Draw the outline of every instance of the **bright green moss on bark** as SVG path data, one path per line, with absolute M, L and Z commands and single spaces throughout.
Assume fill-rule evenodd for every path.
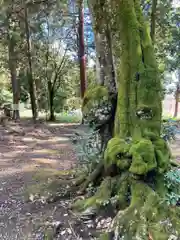
M 155 152 L 157 161 L 158 171 L 159 173 L 163 173 L 168 170 L 169 165 L 170 163 L 170 159 L 171 155 L 170 150 L 167 144 L 164 140 L 159 138 L 159 139 L 153 142 L 155 147 Z
M 160 240 L 177 239 L 180 235 L 180 213 L 179 209 L 168 208 L 162 201 L 156 192 L 153 191 L 148 185 L 138 181 L 134 181 L 131 187 L 132 197 L 130 206 L 125 210 L 118 213 L 113 223 L 114 231 L 118 233 L 120 237 L 124 237 L 123 239 L 127 239 L 138 240 L 136 239 L 144 240 L 148 240 L 151 235 L 153 240 Z M 170 238 L 170 236 L 173 237 L 175 238 Z
M 135 127 L 139 126 L 142 132 L 146 129 L 160 134 L 161 117 L 162 111 L 161 100 L 161 85 L 153 47 L 150 36 L 148 24 L 144 20 L 140 5 L 138 0 L 126 2 L 122 1 L 119 5 L 119 18 L 121 30 L 120 36 L 123 47 L 121 55 L 121 63 L 120 70 L 121 74 L 118 95 L 117 117 L 120 122 L 120 128 L 117 128 L 116 134 L 120 133 L 120 137 L 133 136 Z M 142 112 L 139 116 L 138 112 Z M 128 21 L 128 27 L 126 26 Z
M 129 170 L 131 172 L 138 175 L 145 175 L 150 171 L 156 168 L 157 166 L 157 164 L 154 152 L 154 147 L 151 141 L 146 139 L 142 139 L 137 143 L 132 145 L 132 146 L 130 149 L 130 153 L 132 156 L 132 163 Z
M 105 203 L 105 201 L 109 200 L 111 196 L 115 183 L 114 179 L 110 177 L 106 177 L 102 182 L 94 196 L 91 197 L 87 199 L 83 200 L 79 200 L 74 203 L 72 207 L 72 208 L 77 210 L 79 211 L 83 211 L 89 208 L 97 209 Z
M 132 173 L 138 175 L 145 175 L 149 172 L 156 169 L 159 173 L 163 173 L 168 169 L 170 161 L 170 152 L 168 147 L 165 141 L 159 137 L 149 132 L 147 136 L 155 140 L 151 141 L 150 139 L 142 138 L 131 143 L 127 143 L 124 139 L 121 139 L 117 137 L 112 138 L 108 143 L 105 151 L 104 158 L 105 166 L 108 167 L 114 164 L 121 170 L 128 170 Z
M 84 100 L 83 98 L 82 110 L 83 112 L 87 112 L 91 109 L 98 105 L 99 102 L 100 104 L 100 101 L 107 101 L 109 99 L 109 95 L 108 90 L 105 86 L 96 86 L 89 88 L 85 93 Z
M 117 137 L 116 137 L 114 138 L 113 138 L 109 141 L 106 149 L 104 155 L 105 167 L 106 167 L 110 166 L 114 164 L 117 165 L 118 168 L 122 170 L 127 169 L 129 168 L 130 164 L 130 160 L 128 155 L 129 151 L 130 145 L 126 143 L 124 139 L 121 139 Z

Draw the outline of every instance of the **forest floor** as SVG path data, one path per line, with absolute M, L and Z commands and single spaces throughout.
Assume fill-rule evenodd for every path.
M 101 223 L 103 219 L 92 219 L 83 220 L 69 212 L 68 207 L 70 199 L 62 199 L 54 203 L 46 203 L 42 197 L 40 201 L 35 201 L 35 192 L 42 188 L 49 194 L 46 188 L 53 178 L 58 176 L 60 171 L 66 173 L 62 170 L 70 170 L 76 163 L 76 157 L 69 138 L 79 126 L 71 124 L 50 124 L 46 123 L 32 124 L 32 122 L 27 120 L 22 121 L 18 123 L 9 122 L 4 126 L 0 125 L 0 239 L 3 240 L 59 240 L 76 240 L 81 239 L 85 240 L 96 239 L 92 237 L 95 229 L 101 228 Z M 172 146 L 173 154 L 180 163 L 180 137 Z M 54 191 L 58 191 L 58 186 L 53 182 Z M 46 232 L 46 237 L 43 233 Z

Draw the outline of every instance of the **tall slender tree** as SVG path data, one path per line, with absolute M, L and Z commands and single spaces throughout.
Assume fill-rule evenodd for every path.
M 86 88 L 86 74 L 85 51 L 84 31 L 84 7 L 83 0 L 80 0 L 79 3 L 79 56 L 80 70 L 80 74 L 81 92 L 81 96 L 83 99 Z
M 117 83 L 115 71 L 114 61 L 113 57 L 112 44 L 113 43 L 112 38 L 112 34 L 110 16 L 108 9 L 109 8 L 103 7 L 103 6 L 100 1 L 90 0 L 88 0 L 88 4 L 91 14 L 94 31 L 95 40 L 96 54 L 96 66 L 97 80 L 96 78 L 97 83 L 103 86 L 107 86 L 112 93 L 116 92 Z M 108 4 L 107 2 L 106 5 Z
M 33 118 L 35 120 L 37 119 L 38 115 L 37 97 L 36 94 L 36 87 L 35 82 L 33 76 L 32 62 L 31 51 L 30 34 L 29 22 L 28 15 L 28 7 L 25 0 L 24 1 L 23 7 L 24 9 L 24 19 L 25 29 L 26 43 L 26 47 L 27 63 L 28 61 L 27 68 L 27 75 L 29 86 L 29 91 L 30 95 L 31 103 Z

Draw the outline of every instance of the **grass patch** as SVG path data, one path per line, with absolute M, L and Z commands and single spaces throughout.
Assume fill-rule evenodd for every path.
M 61 113 L 57 113 L 55 114 L 56 120 L 56 122 L 61 123 L 80 123 L 82 119 L 82 117 L 80 115 L 76 114 L 69 114 L 65 112 Z M 21 118 L 32 118 L 32 111 L 30 110 L 23 110 L 25 111 L 21 111 L 20 114 Z M 47 118 L 46 114 L 43 112 L 39 112 L 39 119 L 43 119 L 46 120 Z
M 81 116 L 77 115 L 71 115 L 63 113 L 64 114 L 57 114 L 56 117 L 56 121 L 60 123 L 80 123 L 82 119 Z

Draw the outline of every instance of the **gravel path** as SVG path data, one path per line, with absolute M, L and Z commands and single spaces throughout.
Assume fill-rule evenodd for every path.
M 42 239 L 41 233 L 34 233 L 34 228 L 41 224 L 44 220 L 48 220 L 52 215 L 52 211 L 55 217 L 55 210 L 58 211 L 58 206 L 48 205 L 46 207 L 33 204 L 24 200 L 24 191 L 28 186 L 34 183 L 33 176 L 41 169 L 48 171 L 71 168 L 75 162 L 75 156 L 72 150 L 72 147 L 67 138 L 72 134 L 74 127 L 72 126 L 51 126 L 44 124 L 34 125 L 26 121 L 22 122 L 17 124 L 10 123 L 6 126 L 0 126 L 0 240 L 23 240 L 30 239 L 34 240 Z M 63 209 L 60 205 L 60 215 L 63 215 Z

